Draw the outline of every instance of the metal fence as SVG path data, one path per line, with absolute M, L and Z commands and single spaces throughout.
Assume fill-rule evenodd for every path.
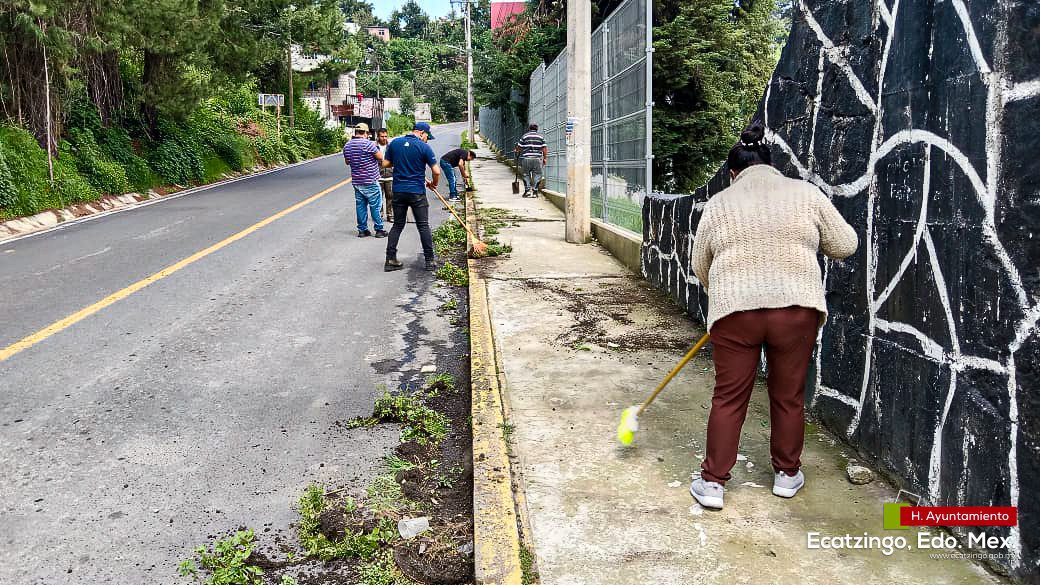
M 652 189 L 652 40 L 648 0 L 628 0 L 611 13 L 592 34 L 591 149 L 591 205 L 593 217 L 642 234 L 642 201 Z M 565 129 L 567 118 L 567 54 L 565 50 L 549 65 L 542 64 L 531 74 L 528 95 L 528 123 L 537 123 L 548 145 L 549 155 L 545 170 L 546 188 L 565 193 L 567 180 Z M 480 108 L 481 134 L 504 152 L 510 153 L 526 127 L 510 112 L 495 108 Z

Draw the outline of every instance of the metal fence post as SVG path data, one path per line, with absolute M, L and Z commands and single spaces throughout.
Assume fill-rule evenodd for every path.
M 646 41 L 645 84 L 646 131 L 645 142 L 646 172 L 646 188 L 645 193 L 648 197 L 652 193 L 653 183 L 653 95 L 652 91 L 653 87 L 653 0 L 644 0 L 646 7 L 645 21 Z

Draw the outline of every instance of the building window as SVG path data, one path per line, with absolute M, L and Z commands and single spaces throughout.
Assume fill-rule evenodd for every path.
M 331 79 L 330 86 L 333 88 L 340 88 L 339 79 L 338 77 L 332 80 Z

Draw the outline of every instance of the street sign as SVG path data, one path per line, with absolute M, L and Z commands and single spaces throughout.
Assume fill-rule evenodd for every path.
M 258 96 L 258 105 L 262 107 L 269 106 L 285 106 L 285 98 L 284 94 L 268 94 L 260 93 Z

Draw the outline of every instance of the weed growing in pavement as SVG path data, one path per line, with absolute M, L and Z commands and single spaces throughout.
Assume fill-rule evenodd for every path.
M 538 581 L 538 574 L 533 570 L 533 564 L 534 558 L 529 548 L 525 545 L 521 545 L 520 550 L 520 559 L 522 575 L 522 585 L 532 585 Z
M 243 531 L 239 531 L 225 539 L 217 541 L 211 550 L 204 546 L 199 546 L 194 551 L 198 558 L 198 565 L 194 559 L 184 560 L 179 567 L 179 575 L 200 580 L 199 569 L 210 572 L 210 578 L 203 583 L 207 585 L 262 585 L 263 570 L 257 566 L 246 563 L 253 550 L 254 533 L 250 528 Z
M 441 305 L 438 310 L 443 312 L 452 311 L 458 308 L 458 304 L 457 299 L 452 298 Z
M 401 440 L 406 441 L 415 440 L 421 444 L 425 444 L 431 441 L 437 443 L 447 435 L 449 423 L 447 417 L 423 404 L 420 397 L 413 395 L 393 395 L 387 392 L 376 400 L 374 408 L 373 417 L 384 422 L 402 422 L 405 426 L 402 431 Z
M 389 469 L 394 472 L 401 471 L 406 471 L 414 468 L 417 466 L 410 461 L 401 458 L 395 454 L 386 455 L 385 461 Z
M 502 430 L 503 436 L 506 441 L 510 443 L 512 435 L 515 430 L 515 426 L 511 423 L 505 422 L 499 425 Z
M 415 585 L 415 582 L 403 575 L 397 567 L 390 551 L 386 551 L 371 562 L 364 565 L 359 568 L 359 575 L 361 579 L 358 585 Z
M 339 512 L 347 516 L 357 511 L 359 506 L 349 497 L 341 504 L 328 501 L 323 487 L 311 484 L 298 501 L 298 511 L 301 517 L 298 527 L 301 544 L 307 556 L 327 561 L 337 558 L 356 557 L 367 560 L 384 544 L 392 542 L 398 535 L 393 521 L 387 518 L 381 518 L 376 527 L 369 532 L 355 532 L 347 528 L 342 539 L 331 539 L 320 531 L 321 516 L 330 505 L 340 506 Z
M 464 473 L 464 468 L 460 465 L 455 465 L 448 472 L 436 475 L 436 483 L 439 488 L 449 489 L 453 487 L 456 481 L 462 477 Z
M 397 481 L 394 472 L 376 476 L 366 490 L 366 503 L 369 510 L 378 514 L 398 515 L 406 512 L 415 511 L 420 508 L 419 504 L 410 500 L 404 496 L 401 486 Z M 391 524 L 391 529 L 396 528 Z
M 487 244 L 487 257 L 493 257 L 511 253 L 512 251 L 512 246 L 507 244 L 502 244 L 494 239 L 489 239 L 484 242 Z
M 461 250 L 465 247 L 467 234 L 464 228 L 455 221 L 447 221 L 436 228 L 432 233 L 435 251 L 438 256 L 445 256 L 457 250 Z
M 279 584 L 280 585 L 299 585 L 296 579 L 288 575 L 283 575 Z
M 468 285 L 468 275 L 467 271 L 454 265 L 450 261 L 446 261 L 441 267 L 437 269 L 435 273 L 436 277 L 450 285 L 463 287 Z
M 427 377 L 425 381 L 426 387 L 425 391 L 429 397 L 434 392 L 445 391 L 449 393 L 455 393 L 456 387 L 454 377 L 448 373 L 439 373 Z

